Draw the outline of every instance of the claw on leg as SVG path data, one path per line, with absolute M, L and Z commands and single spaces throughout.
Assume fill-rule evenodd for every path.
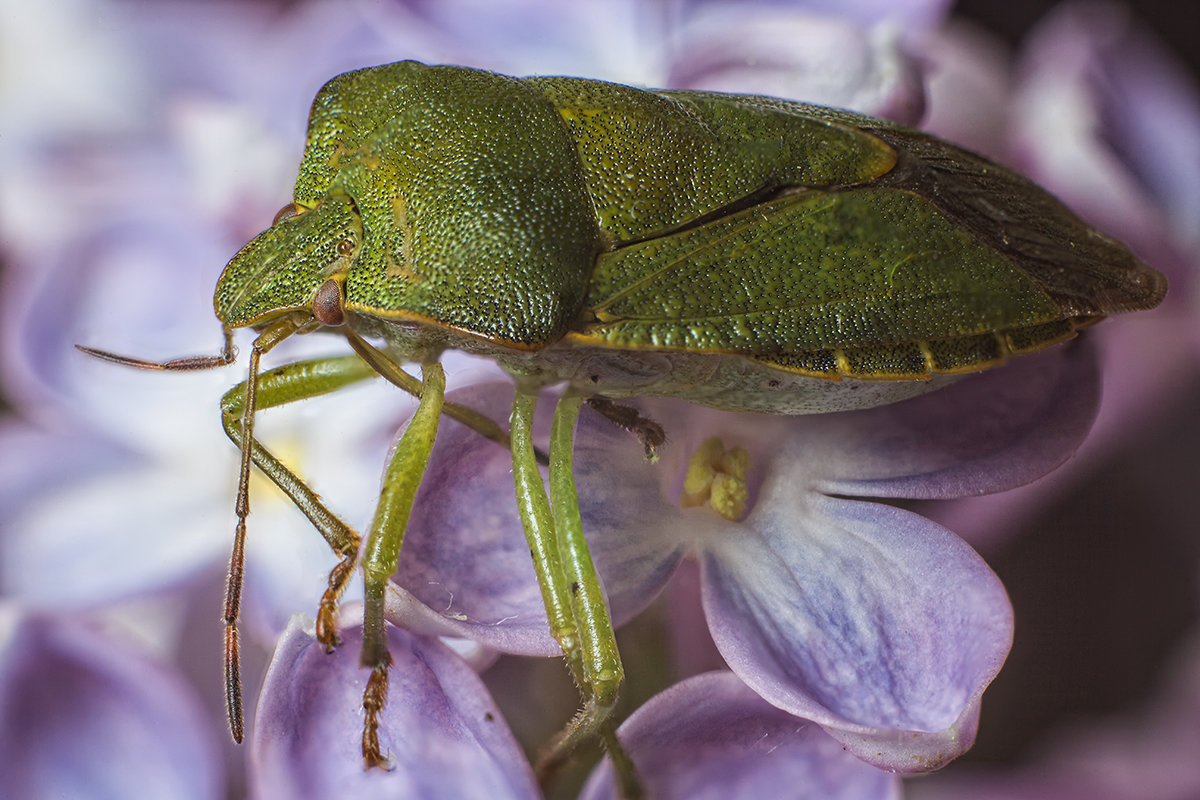
M 389 655 L 386 663 L 373 667 L 363 696 L 364 723 L 362 747 L 365 768 L 379 767 L 385 769 L 390 769 L 390 762 L 382 753 L 379 741 L 380 716 L 387 697 L 388 679 L 388 671 L 391 660 Z
M 337 631 L 336 615 L 339 600 L 350 580 L 357 563 L 358 537 L 351 545 L 352 554 L 348 553 L 332 570 L 329 577 L 328 586 L 321 599 L 317 617 L 316 632 L 317 639 L 325 648 L 326 652 L 330 653 L 342 643 Z

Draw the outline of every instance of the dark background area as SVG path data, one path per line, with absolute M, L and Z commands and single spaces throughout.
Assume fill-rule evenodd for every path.
M 1135 0 L 1127 3 L 1139 19 L 1155 31 L 1180 59 L 1190 66 L 1194 74 L 1200 74 L 1200 5 L 1196 0 Z M 953 6 L 956 14 L 974 21 L 1001 36 L 1011 43 L 1015 43 L 1052 7 L 1059 3 L 1045 0 L 961 0 Z
M 1200 368 L 1181 364 L 1191 375 L 1177 401 L 1138 431 L 1125 448 L 1094 466 L 1073 490 L 1042 511 L 1018 536 L 988 558 L 1012 597 L 1017 625 L 1013 650 L 1003 670 L 985 696 L 983 717 L 976 746 L 962 758 L 960 764 L 1003 764 L 1038 758 L 1042 745 L 1067 731 L 1100 723 L 1116 714 L 1135 720 L 1163 689 L 1168 664 L 1200 622 L 1200 537 L 1179 523 L 1194 516 L 1192 502 L 1200 472 Z M 1150 29 L 1194 75 L 1200 75 L 1200 3 L 1193 0 L 1142 0 L 1128 3 L 1138 21 Z M 961 0 L 954 12 L 997 34 L 1014 47 L 1055 3 L 1042 0 Z

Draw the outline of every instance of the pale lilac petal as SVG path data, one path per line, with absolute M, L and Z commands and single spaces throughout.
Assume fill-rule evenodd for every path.
M 1134 250 L 1174 278 L 1184 278 L 1190 268 L 1178 245 L 1197 247 L 1194 221 L 1200 204 L 1200 95 L 1197 88 L 1133 20 L 1129 9 L 1114 5 L 1066 3 L 1045 19 L 1030 37 L 1018 68 L 1019 79 L 1011 113 L 1017 164 L 1099 228 L 1129 243 Z M 1171 231 L 1164 214 L 1174 217 L 1178 229 Z
M 664 29 L 668 14 L 659 4 L 627 0 L 578 0 L 570 3 L 524 0 L 499 5 L 487 0 L 440 0 L 436 2 L 370 2 L 363 0 L 357 4 L 363 18 L 400 53 L 432 63 L 451 63 L 488 69 L 508 74 L 562 74 L 646 85 L 662 85 Z
M 861 25 L 866 26 L 884 21 L 901 26 L 906 30 L 916 34 L 935 28 L 946 16 L 951 6 L 950 0 L 800 0 L 768 0 L 761 5 L 769 5 L 773 2 L 786 6 L 801 6 L 812 12 L 843 16 L 855 20 Z
M 921 56 L 926 65 L 927 114 L 920 122 L 921 129 L 1004 163 L 1008 156 L 1008 119 L 1011 88 L 1011 53 L 999 37 L 985 30 L 952 18 L 922 44 Z
M 795 800 L 899 800 L 900 780 L 857 759 L 813 723 L 796 718 L 769 705 L 728 672 L 714 672 L 693 677 L 664 691 L 640 707 L 619 729 L 621 739 L 636 764 L 649 796 L 659 800 L 732 800 L 786 796 Z M 614 797 L 612 764 L 606 760 L 585 786 L 584 800 L 604 800 Z
M 69 129 L 102 135 L 125 130 L 152 107 L 146 96 L 146 79 L 139 71 L 122 25 L 94 25 L 96 15 L 111 10 L 111 4 L 94 0 L 71 0 L 41 7 L 6 4 L 4 28 L 0 30 L 0 69 L 6 77 L 3 84 L 4 102 L 0 109 L 0 126 L 6 133 L 0 145 L 0 159 L 9 167 L 21 168 L 17 159 L 12 158 L 13 150 L 44 144 L 47 135 Z M 19 65 L 42 61 L 42 69 L 24 71 L 19 81 L 13 74 Z
M 441 643 L 394 628 L 389 629 L 388 646 L 394 661 L 390 671 L 388 696 L 382 716 L 380 743 L 393 765 L 391 770 L 364 770 L 361 751 L 362 696 L 369 670 L 358 666 L 359 630 L 344 631 L 344 645 L 328 655 L 302 620 L 296 619 L 281 638 L 264 684 L 251 733 L 251 796 L 263 800 L 273 798 L 335 800 L 339 798 L 538 798 L 531 768 L 475 671 Z
M 678 488 L 671 466 L 681 451 L 668 445 L 660 448 L 660 461 L 647 462 L 643 445 L 632 435 L 585 406 L 581 414 L 576 435 L 574 471 L 578 490 L 583 529 L 613 612 L 614 621 L 620 624 L 642 610 L 669 580 L 693 539 L 717 520 L 699 522 L 678 505 Z M 669 428 L 671 418 L 650 417 Z
M 1200 90 L 1193 75 L 1147 29 L 1132 21 L 1115 35 L 1106 35 L 1104 14 L 1075 5 L 1069 10 L 1088 24 L 1098 50 L 1093 63 L 1102 71 L 1092 85 L 1099 92 L 1106 139 L 1114 152 L 1146 188 L 1160 210 L 1173 219 L 1185 236 L 1190 234 L 1192 244 L 1200 246 L 1200 232 L 1196 231 L 1195 221 L 1200 218 Z
M 824 105 L 844 107 L 913 124 L 921 118 L 925 101 L 918 65 L 902 51 L 900 30 L 894 27 L 872 27 L 836 14 L 823 14 L 791 6 L 762 4 L 749 13 L 744 3 L 705 3 L 697 14 L 687 19 L 681 33 L 680 58 L 673 63 L 667 83 L 672 87 L 771 95 Z
M 126 446 L 112 445 L 89 430 L 46 433 L 13 425 L 0 429 L 0 475 L 7 477 L 0 542 L 0 583 L 5 591 L 38 608 L 89 608 L 183 584 L 227 561 L 233 540 L 238 451 L 221 431 L 215 393 L 209 398 L 187 398 L 170 413 L 172 373 L 134 373 L 167 383 L 163 408 L 138 419 L 178 430 L 163 433 L 159 441 L 132 441 Z M 411 402 L 399 391 L 379 381 L 372 385 L 260 414 L 258 429 L 266 444 L 285 456 L 338 513 L 356 510 L 346 521 L 360 528 L 378 493 L 378 471 L 400 411 Z M 251 482 L 251 512 L 248 523 L 245 620 L 273 639 L 297 610 L 315 611 L 335 556 L 300 510 L 257 474 Z M 321 423 L 348 409 L 356 409 L 335 425 Z M 132 371 L 96 362 L 99 366 L 117 374 Z M 107 402 L 117 408 L 119 396 Z
M 415 504 L 394 581 L 405 593 L 393 595 L 390 613 L 395 621 L 426 632 L 469 638 L 502 651 L 538 655 L 555 655 L 559 648 L 549 633 L 545 611 L 516 507 L 510 452 L 444 416 L 430 465 Z M 616 621 L 624 621 L 640 611 L 663 586 L 681 557 L 682 544 L 669 535 L 672 524 L 680 524 L 681 514 L 655 487 L 663 472 L 645 461 L 640 443 L 586 408 L 579 421 L 574 463 L 584 527 Z M 447 398 L 498 419 L 505 419 L 512 407 L 512 385 L 490 383 L 451 393 Z M 539 408 L 538 422 L 544 433 L 555 402 L 548 396 Z
M 17 400 L 41 420 L 69 414 L 132 446 L 151 446 L 171 431 L 162 408 L 181 403 L 190 411 L 207 391 L 211 399 L 204 410 L 212 417 L 220 386 L 229 380 L 219 372 L 166 375 L 122 368 L 86 356 L 73 348 L 78 343 L 156 359 L 219 349 L 221 331 L 208 302 L 221 260 L 216 243 L 198 236 L 193 226 L 181 223 L 182 209 L 168 207 L 158 211 L 98 212 L 104 219 L 88 223 L 66 241 L 43 247 L 31 270 L 10 272 L 5 283 L 4 376 Z M 125 191 L 146 192 L 148 204 L 160 199 L 155 185 L 126 187 Z M 86 209 L 92 200 L 78 201 Z
M 159 797 L 183 800 L 214 800 L 225 795 L 223 768 L 214 736 L 217 729 L 204 712 L 190 687 L 162 664 L 140 653 L 135 643 L 104 634 L 84 624 L 47 615 L 28 615 L 7 606 L 0 610 L 0 784 L 8 798 L 40 798 L 79 797 L 119 800 L 132 797 Z
M 770 703 L 821 724 L 861 759 L 894 771 L 911 772 L 937 768 L 968 749 L 974 739 L 980 695 L 1001 667 L 1012 639 L 1012 613 L 1002 585 L 981 558 L 952 533 L 912 513 L 889 506 L 806 493 L 774 475 L 764 485 L 757 505 L 740 529 L 708 543 L 704 561 L 704 602 L 714 639 L 732 670 Z
M 89 608 L 177 585 L 211 567 L 224 556 L 233 538 L 229 513 L 222 514 L 207 493 L 189 497 L 179 492 L 178 474 L 145 466 L 116 468 L 97 473 L 61 489 L 39 493 L 13 509 L 6 509 L 5 529 L 0 536 L 0 552 L 5 558 L 0 578 L 7 593 L 38 609 Z
M 1099 373 L 1093 348 L 1085 341 L 1014 359 L 1009 365 L 966 378 L 929 395 L 858 414 L 836 415 L 825 429 L 823 467 L 816 484 L 825 493 L 872 497 L 949 498 L 1000 491 L 1031 482 L 1064 463 L 1083 442 L 1096 414 L 1099 401 Z

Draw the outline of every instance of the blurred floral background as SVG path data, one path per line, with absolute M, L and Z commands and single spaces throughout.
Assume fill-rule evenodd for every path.
M 913 124 L 1017 167 L 1169 276 L 1171 291 L 1162 307 L 1089 330 L 1104 366 L 1102 407 L 1091 436 L 1068 465 L 1033 485 L 997 495 L 913 506 L 968 540 L 997 572 L 1014 604 L 1015 640 L 1007 664 L 986 694 L 976 746 L 943 771 L 904 782 L 911 798 L 1200 798 L 1200 538 L 1193 508 L 1200 470 L 1200 112 L 1200 4 L 1067 2 L 604 0 L 577 2 L 434 0 L 0 1 L 0 716 L 0 785 L 14 797 L 242 797 L 247 791 L 245 750 L 229 742 L 220 690 L 220 607 L 232 527 L 237 454 L 220 432 L 216 402 L 242 369 L 166 375 L 114 368 L 81 355 L 75 342 L 155 360 L 219 350 L 221 333 L 210 309 L 212 286 L 224 262 L 290 199 L 311 97 L 336 72 L 405 58 L 482 67 L 512 74 L 572 74 L 644 85 L 754 92 L 849 107 Z M 379 385 L 262 414 L 261 433 L 360 529 L 369 523 L 381 466 L 395 428 L 413 408 Z M 245 603 L 247 688 L 254 696 L 275 642 L 293 613 L 311 613 L 332 557 L 303 517 L 264 485 L 256 484 Z M 542 723 L 519 718 L 561 701 L 549 693 L 504 707 L 519 738 Z M 548 681 L 562 668 L 502 659 L 483 674 L 493 688 L 527 668 Z M 464 358 L 447 363 L 451 385 L 468 386 L 491 368 Z M 332 339 L 287 343 L 282 357 L 341 351 Z M 624 631 L 626 653 L 655 638 Z

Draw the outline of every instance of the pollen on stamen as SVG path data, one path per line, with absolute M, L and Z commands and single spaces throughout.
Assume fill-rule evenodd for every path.
M 706 505 L 723 518 L 735 522 L 745 515 L 749 500 L 749 491 L 746 479 L 749 466 L 749 453 L 743 448 L 737 447 L 726 450 L 720 438 L 712 437 L 705 441 L 689 461 L 680 500 L 681 507 L 692 507 Z

